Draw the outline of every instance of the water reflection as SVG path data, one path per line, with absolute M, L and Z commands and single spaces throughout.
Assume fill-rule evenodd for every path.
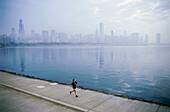
M 111 60 L 114 64 L 115 63 L 116 57 L 115 52 L 115 48 L 112 48 L 111 51 Z
M 20 56 L 20 60 L 21 72 L 24 72 L 25 68 L 25 49 L 24 48 L 20 48 L 19 51 Z
M 170 58 L 170 47 L 163 48 L 149 47 L 135 47 L 113 46 L 57 46 L 51 47 L 30 47 L 6 48 L 0 49 L 0 69 L 4 69 L 13 67 L 17 72 L 22 73 L 27 73 L 31 75 L 38 74 L 43 74 L 36 77 L 41 77 L 52 80 L 68 83 L 73 77 L 79 79 L 79 85 L 91 88 L 103 90 L 107 92 L 115 92 L 119 94 L 126 94 L 135 97 L 151 98 L 155 100 L 164 101 L 166 100 L 168 102 L 170 87 L 170 64 L 168 61 Z M 160 95 L 156 93 L 162 93 Z
M 100 48 L 99 61 L 99 67 L 102 68 L 104 64 L 104 57 L 103 48 L 101 46 Z
M 48 65 L 49 63 L 50 52 L 49 54 L 50 51 L 49 50 L 51 49 L 47 48 L 44 47 L 43 50 L 43 64 L 44 64 Z
M 51 61 L 55 63 L 56 63 L 56 57 L 57 59 L 56 52 L 56 51 L 53 47 L 51 50 Z
M 65 48 L 60 47 L 56 50 L 59 50 L 58 54 L 59 52 L 59 57 L 62 58 L 66 58 L 67 56 L 67 49 Z M 75 53 L 77 53 L 76 50 Z M 75 49 L 74 48 L 74 50 L 75 50 Z M 73 52 L 74 52 L 74 51 L 73 50 Z
M 14 66 L 16 66 L 17 62 L 17 55 L 16 57 L 17 53 L 16 48 L 11 48 L 11 53 L 14 55 L 11 56 L 13 61 Z M 13 67 L 12 69 L 14 69 Z
M 1 50 L 4 52 L 2 52 L 3 56 L 8 56 L 8 52 L 9 54 L 8 50 L 9 52 L 9 48 Z
M 99 53 L 98 48 L 95 49 L 95 54 L 96 62 L 98 62 L 98 51 Z

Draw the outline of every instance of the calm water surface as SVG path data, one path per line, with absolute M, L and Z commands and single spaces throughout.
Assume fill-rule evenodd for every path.
M 125 46 L 63 46 L 48 46 L 44 47 L 16 47 L 0 48 L 0 69 L 2 70 L 11 69 L 12 72 L 20 73 L 28 75 L 47 79 L 55 81 L 64 82 L 70 84 L 73 78 L 76 78 L 78 82 L 78 85 L 87 88 L 92 88 L 96 90 L 102 90 L 106 92 L 113 92 L 117 94 L 125 94 L 131 97 L 138 97 L 142 98 L 146 100 L 151 100 L 158 101 L 163 103 L 170 104 L 170 46 Z

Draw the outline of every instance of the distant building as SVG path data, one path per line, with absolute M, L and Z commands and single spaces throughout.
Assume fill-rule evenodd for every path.
M 48 42 L 49 38 L 48 40 L 49 36 L 49 31 L 47 30 L 43 30 L 42 32 L 42 36 L 43 42 Z
M 148 35 L 146 34 L 145 36 L 144 43 L 147 44 L 149 43 Z
M 15 37 L 16 36 L 15 29 L 16 28 L 12 28 L 12 30 L 11 35 L 12 33 Z
M 124 37 L 127 37 L 127 31 L 124 31 Z
M 0 45 L 3 44 L 3 37 L 4 36 L 0 35 Z
M 112 29 L 111 33 L 111 37 L 114 37 L 114 31 Z
M 11 37 L 6 35 L 8 34 L 3 34 L 2 37 L 1 41 L 3 45 L 9 45 L 11 41 L 10 38 Z
M 113 33 L 114 38 L 116 35 L 116 30 L 114 28 Z
M 71 36 L 70 42 L 77 43 L 85 42 L 84 41 L 84 39 L 81 33 L 79 34 L 75 34 Z
M 139 36 L 138 43 L 139 44 L 143 44 L 144 42 L 143 36 L 141 36 L 140 38 Z
M 56 34 L 55 30 L 51 30 L 50 37 L 54 37 Z
M 15 28 L 12 28 L 12 31 L 10 35 L 11 39 L 11 43 L 15 43 L 16 37 Z
M 19 38 L 23 39 L 25 37 L 24 24 L 23 25 L 21 18 L 19 21 Z
M 50 42 L 55 42 L 56 37 L 56 33 L 55 30 L 51 30 L 50 35 Z
M 102 23 L 99 24 L 100 34 L 100 38 L 104 38 L 104 24 Z
M 96 29 L 95 33 L 95 37 L 98 38 L 98 29 Z
M 131 34 L 131 44 L 138 44 L 139 38 L 139 33 L 135 32 Z
M 158 33 L 156 35 L 156 44 L 160 44 L 161 35 L 162 34 Z
M 85 39 L 85 43 L 96 43 L 95 34 L 88 34 L 84 36 Z
M 31 30 L 31 38 L 34 38 L 35 36 L 35 30 Z
M 60 33 L 62 32 L 58 33 L 59 42 L 68 42 L 68 38 L 66 33 Z
M 2 43 L 6 45 L 8 41 L 7 36 L 6 34 L 3 34 L 2 39 L 3 37 Z
M 40 35 L 37 33 L 35 33 L 35 39 L 40 40 Z

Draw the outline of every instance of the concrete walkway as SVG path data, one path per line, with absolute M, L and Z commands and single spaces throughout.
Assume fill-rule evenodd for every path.
M 0 112 L 64 112 L 73 112 L 77 111 L 70 108 L 60 105 L 55 104 L 57 103 L 50 102 L 46 100 L 40 99 L 42 98 L 35 97 L 31 95 L 26 94 L 22 92 L 17 91 L 13 89 L 11 89 L 7 87 L 0 85 Z
M 28 106 L 27 111 L 31 112 L 36 107 L 41 108 L 42 106 L 43 110 L 41 111 L 51 112 L 54 108 L 54 111 L 57 111 L 57 107 L 58 107 L 64 111 L 75 111 L 70 109 L 70 108 L 74 109 L 78 111 L 87 111 L 91 112 L 95 111 L 100 112 L 170 112 L 170 107 L 162 106 L 155 104 L 148 103 L 140 101 L 132 100 L 102 93 L 91 91 L 89 90 L 77 89 L 79 97 L 75 99 L 74 94 L 69 95 L 69 91 L 71 90 L 71 87 L 67 85 L 62 85 L 55 83 L 51 83 L 47 81 L 43 81 L 41 80 L 28 78 L 11 74 L 10 73 L 0 72 L 0 85 L 1 91 L 5 91 L 6 89 L 4 90 L 5 87 L 11 88 L 21 92 L 15 92 L 14 94 L 19 97 L 21 96 L 21 100 L 22 98 L 22 94 L 27 95 L 29 94 L 29 98 L 23 98 L 29 101 L 29 100 L 33 99 L 33 103 L 32 101 L 30 101 L 30 105 Z M 6 109 L 5 111 L 9 110 L 7 108 L 6 103 L 4 107 L 2 103 L 2 106 L 0 106 L 0 110 L 2 112 L 1 110 Z M 0 100 L 3 100 L 3 95 L 5 98 L 5 92 L 0 92 L 1 95 Z M 12 108 L 11 106 L 15 105 L 18 100 L 15 101 L 12 103 L 14 104 L 8 105 Z M 11 96 L 12 100 L 14 95 L 10 94 L 9 93 L 9 101 Z M 35 103 L 34 104 L 34 99 L 40 99 Z M 48 106 L 50 105 L 56 105 L 55 109 L 54 106 Z M 66 107 L 64 107 L 60 105 L 64 105 Z M 24 110 L 20 109 L 22 110 L 20 111 L 26 111 Z M 48 103 L 53 102 L 52 104 Z M 45 103 L 48 102 L 47 104 Z M 52 110 L 50 109 L 53 108 Z

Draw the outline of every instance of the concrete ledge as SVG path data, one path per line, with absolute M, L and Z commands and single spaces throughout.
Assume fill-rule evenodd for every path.
M 56 81 L 52 81 L 43 79 L 36 78 L 32 76 L 13 73 L 11 72 L 0 72 L 0 85 L 1 85 L 10 89 L 10 88 L 14 90 L 19 91 L 22 93 L 33 96 L 36 100 L 36 97 L 53 103 L 58 104 L 67 108 L 73 109 L 78 111 L 93 112 L 93 111 L 100 112 L 106 112 L 104 111 L 111 112 L 115 111 L 118 112 L 170 112 L 170 108 L 167 106 L 165 106 L 153 103 L 144 102 L 139 100 L 135 100 L 129 99 L 126 95 L 121 97 L 114 94 L 108 94 L 104 93 L 101 91 L 97 91 L 89 89 L 84 89 L 77 88 L 78 93 L 79 97 L 75 98 L 74 94 L 71 95 L 69 92 L 71 89 L 71 87 L 62 83 L 57 83 Z M 14 75 L 11 74 L 16 74 Z
M 140 101 L 153 104 L 157 104 L 162 106 L 166 106 L 170 107 L 170 104 L 163 104 L 159 102 L 155 101 L 151 101 L 145 100 L 141 98 L 135 97 L 130 97 L 126 95 L 120 95 L 110 92 L 111 93 L 107 93 L 101 90 L 95 90 L 91 88 L 85 88 L 81 86 L 79 86 L 77 87 L 84 90 L 88 90 L 102 93 L 115 96 L 125 98 L 127 99 Z M 50 82 L 57 83 L 63 85 L 67 85 L 69 84 L 59 82 L 57 81 L 48 80 L 36 77 L 23 74 L 11 72 L 10 70 L 8 71 L 9 70 L 4 71 L 6 70 L 0 70 L 2 72 L 9 73 L 15 75 L 24 77 L 28 78 L 41 80 Z
M 64 102 L 54 99 L 41 95 L 28 91 L 15 87 L 4 83 L 0 82 L 0 84 L 9 88 L 11 88 L 24 93 L 34 96 L 47 100 L 51 102 L 57 103 L 58 104 L 63 105 L 67 107 L 68 107 L 81 111 L 86 112 L 91 111 L 89 112 L 93 112 L 93 111 L 80 107 L 70 104 Z

